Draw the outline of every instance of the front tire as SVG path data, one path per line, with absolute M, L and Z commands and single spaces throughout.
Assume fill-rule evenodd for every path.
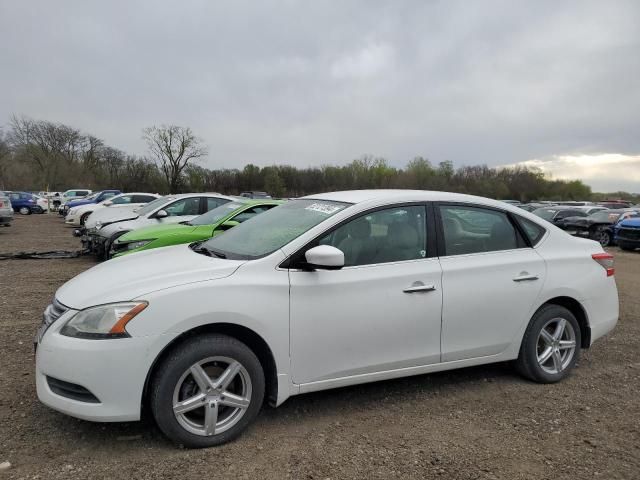
M 540 383 L 554 383 L 566 378 L 575 365 L 579 357 L 581 341 L 581 334 L 578 322 L 573 314 L 566 308 L 556 305 L 545 305 L 536 312 L 531 320 L 523 338 L 518 359 L 516 363 L 517 368 L 522 375 L 531 380 Z
M 150 406 L 158 427 L 172 441 L 190 448 L 201 448 L 219 445 L 230 441 L 240 435 L 257 416 L 264 400 L 265 386 L 264 372 L 258 359 L 251 349 L 235 338 L 216 334 L 200 335 L 179 345 L 159 365 L 153 378 L 150 391 Z
M 21 207 L 18 212 L 22 215 L 30 215 L 32 212 L 30 208 L 28 207 Z
M 80 221 L 79 221 L 81 226 L 84 226 L 86 222 L 87 219 L 92 212 L 89 212 L 85 213 L 81 216 Z
M 601 228 L 597 230 L 596 230 L 595 234 L 594 239 L 599 242 L 602 247 L 606 247 L 611 245 L 612 237 L 611 239 L 611 235 L 605 228 Z

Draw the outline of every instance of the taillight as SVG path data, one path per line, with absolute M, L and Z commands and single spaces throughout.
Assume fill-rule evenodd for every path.
M 607 277 L 613 276 L 615 272 L 614 265 L 614 256 L 608 253 L 604 252 L 600 253 L 592 254 L 592 258 L 603 267 L 606 271 Z

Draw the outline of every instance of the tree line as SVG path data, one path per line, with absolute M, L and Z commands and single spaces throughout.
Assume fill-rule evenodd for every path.
M 148 157 L 132 155 L 107 145 L 100 139 L 67 125 L 14 115 L 0 134 L 0 190 L 56 191 L 84 187 L 95 190 L 115 188 L 125 191 L 141 191 L 167 193 L 214 191 L 226 194 L 237 194 L 243 191 L 263 190 L 276 197 L 294 197 L 325 191 L 370 188 L 402 188 L 440 190 L 479 195 L 502 199 L 531 200 L 584 200 L 592 197 L 591 188 L 579 180 L 569 181 L 548 179 L 541 171 L 523 167 L 493 168 L 483 165 L 454 168 L 450 161 L 435 163 L 421 156 L 411 159 L 404 168 L 393 167 L 385 158 L 366 155 L 341 166 L 331 165 L 303 168 L 286 165 L 258 166 L 250 163 L 240 168 L 209 169 L 197 164 L 197 160 L 207 156 L 207 149 L 188 127 L 168 126 L 155 126 L 143 129 L 142 136 L 148 144 Z

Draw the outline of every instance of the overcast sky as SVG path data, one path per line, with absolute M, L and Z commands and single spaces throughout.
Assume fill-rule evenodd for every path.
M 545 169 L 557 178 L 582 178 L 597 190 L 623 189 L 640 192 L 640 1 L 389 1 L 184 1 L 101 1 L 0 0 L 0 125 L 14 113 L 70 124 L 130 153 L 145 154 L 141 128 L 155 124 L 170 123 L 192 127 L 211 150 L 203 166 L 236 168 L 250 162 L 262 165 L 284 163 L 300 166 L 345 163 L 366 153 L 385 157 L 394 165 L 403 167 L 412 156 L 423 155 L 435 162 L 450 160 L 457 166 L 485 163 L 494 166 L 527 162 Z

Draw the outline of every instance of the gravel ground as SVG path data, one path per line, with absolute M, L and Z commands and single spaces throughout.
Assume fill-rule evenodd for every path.
M 616 257 L 622 316 L 615 331 L 584 353 L 572 377 L 557 385 L 537 385 L 521 379 L 505 363 L 316 393 L 291 398 L 277 409 L 266 408 L 252 428 L 232 444 L 205 450 L 182 450 L 167 442 L 152 423 L 93 424 L 59 414 L 38 403 L 33 382 L 34 361 L 32 339 L 42 312 L 61 283 L 95 264 L 91 258 L 0 261 L 0 324 L 4 332 L 0 340 L 0 462 L 10 461 L 12 467 L 0 473 L 0 477 L 53 479 L 118 478 L 192 478 L 196 476 L 274 479 L 406 478 L 477 479 L 640 479 L 640 253 L 627 253 L 612 249 Z M 0 251 L 75 249 L 80 245 L 56 214 L 18 216 L 11 228 L 0 228 Z

